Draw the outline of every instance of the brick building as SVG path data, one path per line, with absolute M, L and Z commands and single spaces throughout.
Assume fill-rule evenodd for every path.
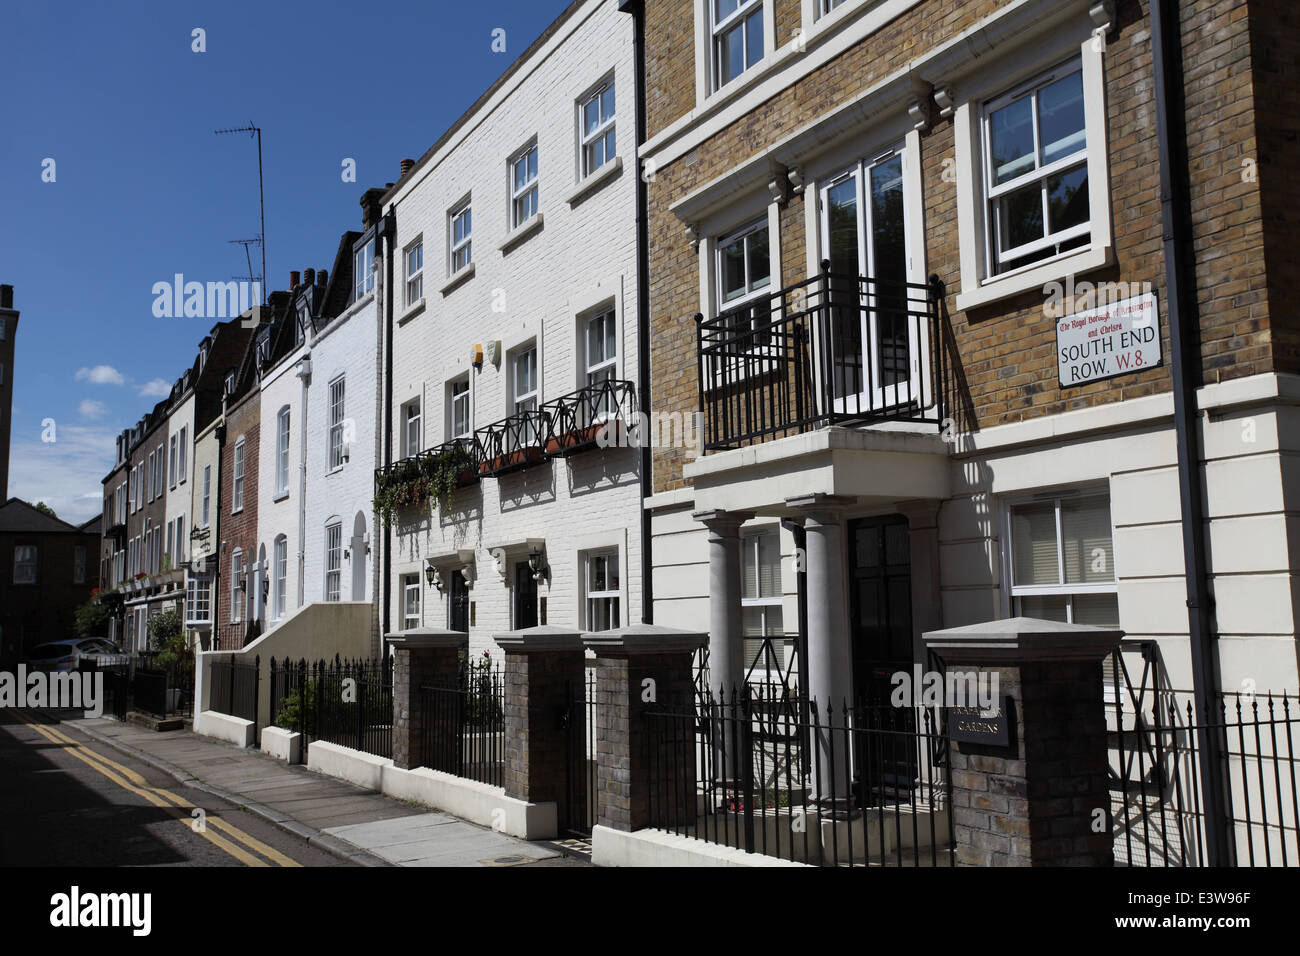
M 1154 646 L 1167 687 L 1297 689 L 1293 540 L 1297 325 L 1282 305 L 1282 287 L 1294 264 L 1295 140 L 1295 14 L 1279 2 L 1182 2 L 1180 23 L 1153 23 L 1148 2 L 952 0 L 670 0 L 623 4 L 640 18 L 645 39 L 645 89 L 652 406 L 662 413 L 702 411 L 702 457 L 681 446 L 655 448 L 652 498 L 656 623 L 683 625 L 710 618 L 712 680 L 731 684 L 756 671 L 793 668 L 807 691 L 824 699 L 860 697 L 923 654 L 922 631 L 1016 615 L 1122 626 L 1132 643 Z
M 77 527 L 40 511 L 21 499 L 9 498 L 0 508 L 0 666 L 9 668 L 40 642 L 76 638 L 75 611 L 99 584 L 97 555 L 100 535 L 99 516 Z
M 635 411 L 640 350 L 637 307 L 635 136 L 637 125 L 631 21 L 612 4 L 580 0 L 571 4 L 446 133 L 382 197 L 382 210 L 393 224 L 377 248 L 392 326 L 389 433 L 382 479 L 404 494 L 389 522 L 386 620 L 391 631 L 434 626 L 468 632 L 472 654 L 499 653 L 492 634 L 542 623 L 596 631 L 641 620 L 642 457 L 634 447 L 600 447 L 596 435 L 602 424 Z M 458 486 L 440 504 L 419 489 L 444 478 Z
M 217 566 L 214 576 L 216 618 L 212 631 L 212 648 L 222 650 L 242 647 L 255 614 L 254 599 L 257 593 L 248 587 L 249 566 L 255 559 L 258 543 L 258 491 L 260 424 L 260 381 L 257 350 L 260 337 L 255 335 L 240 364 L 226 373 L 224 380 L 224 435 L 217 436 L 220 449 L 217 504 L 218 518 L 217 545 L 211 559 Z M 272 316 L 284 306 L 275 293 L 271 299 Z

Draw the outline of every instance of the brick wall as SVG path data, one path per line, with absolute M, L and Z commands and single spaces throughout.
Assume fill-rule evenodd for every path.
M 956 185 L 943 175 L 955 151 L 953 122 L 939 119 L 921 139 L 926 269 L 946 283 L 945 310 L 953 335 L 958 429 L 977 429 L 1170 390 L 1170 374 L 1151 46 L 1145 4 L 1119 0 L 1116 28 L 1108 35 L 1104 62 L 1114 264 L 1074 279 L 1096 282 L 1150 282 L 1161 304 L 1162 367 L 1062 390 L 1057 384 L 1056 331 L 1044 313 L 1040 289 L 964 312 L 955 307 L 961 287 Z M 1195 213 L 1193 227 L 1205 378 L 1211 382 L 1300 365 L 1300 331 L 1283 330 L 1283 350 L 1274 358 L 1265 270 L 1265 239 L 1283 277 L 1296 247 L 1284 209 L 1294 208 L 1296 173 L 1280 153 L 1294 143 L 1295 120 L 1269 119 L 1267 163 L 1261 159 L 1262 182 L 1279 197 L 1264 219 L 1259 185 L 1242 176 L 1242 160 L 1257 156 L 1251 69 L 1271 79 L 1269 114 L 1294 118 L 1295 85 L 1278 82 L 1294 72 L 1294 15 L 1281 13 L 1275 0 L 1256 1 L 1259 33 L 1267 33 L 1268 18 L 1288 18 L 1292 26 L 1253 56 L 1246 0 L 1183 3 L 1190 162 Z M 1006 4 L 939 0 L 918 5 L 674 161 L 659 165 L 650 192 L 652 374 L 656 409 L 687 412 L 699 406 L 693 317 L 699 309 L 699 258 L 669 206 L 731 168 L 903 67 L 919 51 L 939 46 Z M 689 0 L 652 5 L 647 12 L 648 117 L 651 136 L 694 106 L 693 12 Z M 807 275 L 803 200 L 796 196 L 781 212 L 782 283 L 789 284 Z M 655 449 L 655 491 L 681 488 L 684 453 L 677 449 Z
M 227 544 L 223 550 L 218 543 L 216 584 L 218 616 L 214 634 L 220 641 L 222 649 L 242 645 L 248 616 L 245 608 L 241 614 L 243 621 L 237 625 L 231 626 L 231 568 L 232 554 L 236 548 L 242 549 L 244 566 L 248 564 L 250 554 L 255 560 L 258 541 L 258 493 L 260 420 L 260 393 L 254 392 L 228 411 L 226 419 L 227 431 L 221 454 L 220 481 L 221 488 L 218 515 L 219 538 Z M 245 439 L 243 507 L 239 513 L 232 513 L 235 444 L 241 436 Z

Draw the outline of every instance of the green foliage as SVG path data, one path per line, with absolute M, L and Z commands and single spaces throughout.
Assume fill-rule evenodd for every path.
M 149 618 L 148 625 L 151 649 L 160 652 L 154 661 L 157 666 L 165 668 L 179 660 L 185 652 L 185 642 L 182 617 L 175 607 L 170 607 Z
M 101 636 L 106 634 L 110 613 L 108 607 L 98 600 L 93 599 L 78 607 L 75 612 L 75 630 L 80 637 Z
M 274 722 L 276 726 L 289 730 L 299 729 L 306 726 L 310 726 L 318 707 L 317 696 L 317 682 L 309 680 L 288 694 L 282 701 Z
M 36 510 L 53 518 L 58 518 L 57 513 L 43 501 L 38 501 L 34 506 Z
M 401 511 L 408 508 L 425 506 L 431 501 L 446 507 L 453 499 L 462 474 L 477 467 L 477 463 L 469 448 L 458 442 L 401 462 L 389 470 L 376 476 L 373 506 L 377 517 L 383 521 L 390 521 Z

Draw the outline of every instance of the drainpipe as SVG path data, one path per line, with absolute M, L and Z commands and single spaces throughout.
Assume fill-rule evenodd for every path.
M 638 409 L 642 414 L 642 422 L 648 422 L 650 410 L 650 361 L 648 231 L 648 185 L 640 171 L 639 155 L 633 162 L 633 171 L 637 179 L 637 271 Z M 642 505 L 640 513 L 642 600 L 642 621 L 647 624 L 653 623 L 653 588 L 652 529 L 650 512 L 644 506 L 644 501 L 653 495 L 651 452 L 646 436 L 642 436 L 639 452 Z M 636 142 L 638 149 L 646 141 L 644 4 L 642 0 L 619 0 L 619 11 L 632 15 L 634 26 L 634 63 L 636 122 Z
M 220 631 L 219 614 L 219 600 L 221 593 L 221 568 L 224 563 L 224 556 L 221 550 L 220 526 L 221 522 L 221 463 L 227 432 L 227 399 L 224 395 L 222 399 L 221 423 L 214 428 L 218 451 L 214 478 L 215 484 L 215 511 L 212 515 L 210 543 L 215 566 L 213 571 L 212 580 L 213 593 L 210 602 L 212 617 L 212 627 L 209 640 L 209 650 L 215 650 Z
M 306 507 L 308 412 L 309 386 L 312 368 L 309 349 L 307 355 L 300 360 L 297 375 L 301 383 L 300 472 L 298 520 L 298 556 L 297 607 L 301 608 L 304 604 L 305 596 L 305 567 Z M 309 333 L 314 340 L 314 330 L 310 330 Z
M 393 275 L 394 267 L 392 249 L 395 237 L 395 210 L 391 209 L 380 221 L 376 230 L 377 238 L 382 235 L 384 242 L 385 281 L 384 286 L 384 374 L 383 452 L 382 460 L 385 467 L 392 464 L 392 379 L 393 363 L 392 348 L 394 313 Z M 387 646 L 385 637 L 391 630 L 391 548 L 392 530 L 390 522 L 385 519 L 382 582 L 382 610 L 380 642 L 380 657 L 387 658 Z
M 1201 479 L 1201 447 L 1196 412 L 1196 391 L 1200 380 L 1199 317 L 1196 299 L 1195 264 L 1191 243 L 1191 202 L 1186 139 L 1179 0 L 1151 0 L 1150 10 L 1163 230 L 1163 256 L 1165 264 L 1174 406 L 1189 631 L 1199 763 L 1205 802 L 1207 863 L 1212 866 L 1232 865 L 1227 832 L 1220 740 L 1208 725 L 1215 714 L 1213 699 L 1219 686 L 1214 600 L 1208 585 L 1205 531 L 1206 514 Z

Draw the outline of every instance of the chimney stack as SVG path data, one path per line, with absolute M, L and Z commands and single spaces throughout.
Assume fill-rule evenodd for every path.
M 400 161 L 401 176 L 405 176 L 413 167 L 415 165 L 415 161 L 409 158 L 405 158 Z
M 303 271 L 304 284 L 310 287 L 315 285 L 315 270 L 311 268 L 308 268 Z
M 326 286 L 328 282 L 328 271 L 324 269 L 317 270 L 317 284 L 322 287 Z
M 290 276 L 290 291 L 295 290 L 300 284 L 300 273 L 297 271 L 291 271 Z
M 13 286 L 8 284 L 0 285 L 0 308 L 9 309 L 13 309 Z

